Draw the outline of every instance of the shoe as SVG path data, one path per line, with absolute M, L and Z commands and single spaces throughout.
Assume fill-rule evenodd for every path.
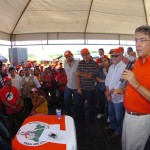
M 107 119 L 107 123 L 109 123 L 109 116 Z
M 120 134 L 116 132 L 114 132 L 111 137 L 113 139 L 120 137 Z
M 98 114 L 97 117 L 97 119 L 101 119 L 104 115 L 100 114 Z

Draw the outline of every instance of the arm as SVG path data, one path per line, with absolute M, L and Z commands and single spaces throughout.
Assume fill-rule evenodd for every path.
M 149 90 L 145 87 L 139 83 L 138 87 L 136 89 L 146 100 L 150 102 L 150 90 Z
M 127 80 L 128 80 L 129 84 L 134 88 L 135 88 L 135 90 L 141 94 L 146 100 L 150 102 L 150 90 L 143 86 L 136 78 L 133 72 L 129 70 L 125 70 L 122 75 L 121 78 Z
M 16 92 L 15 93 L 17 98 L 16 103 L 16 105 L 17 107 L 20 101 L 20 97 L 21 97 L 19 92 L 17 88 L 16 87 Z
M 107 77 L 106 76 L 108 72 L 108 69 L 105 67 L 101 68 L 99 68 L 99 69 L 96 76 L 96 80 L 99 82 L 105 82 L 105 79 L 100 78 L 103 76 Z
M 105 82 L 105 80 L 103 80 L 99 77 L 96 77 L 96 80 L 99 82 Z
M 111 89 L 110 91 L 107 85 L 106 87 L 106 91 L 105 94 L 107 98 L 107 96 L 111 96 L 111 95 L 115 90 L 116 89 Z
M 78 71 L 76 74 L 77 78 L 77 90 L 79 94 L 82 94 L 80 83 L 80 76 L 78 75 Z
M 114 91 L 114 89 L 109 90 L 108 86 L 106 86 L 106 90 L 105 95 L 107 99 L 107 101 L 111 101 L 112 99 L 111 95 Z
M 82 72 L 78 70 L 76 74 L 78 76 L 90 79 L 94 76 L 93 75 L 92 73 L 82 73 Z
M 57 79 L 57 83 L 60 85 L 66 85 L 68 83 L 62 80 L 58 77 Z
M 41 104 L 45 102 L 46 99 L 42 96 L 41 96 L 39 97 L 38 98 L 38 102 L 33 104 L 33 109 L 35 109 L 41 105 Z
M 114 91 L 114 95 L 118 96 L 116 95 L 120 94 L 124 94 L 125 92 L 125 88 L 119 88 L 115 90 Z
M 13 105 L 9 103 L 8 98 L 9 98 L 8 94 L 6 98 L 4 93 L 3 97 L 2 98 L 1 96 L 3 104 L 8 107 L 12 109 L 13 110 L 18 110 L 17 106 L 19 103 L 19 99 L 20 95 L 18 89 L 15 87 L 11 87 L 10 91 L 8 92 L 11 93 L 12 91 L 13 95 L 13 98 L 16 99 L 14 104 Z
M 6 102 L 7 101 L 2 101 L 3 104 L 8 107 L 12 109 L 13 110 L 18 110 L 17 107 L 18 106 L 13 106 Z
M 41 86 L 41 85 L 37 78 L 34 76 L 34 82 L 37 88 L 40 88 Z
M 124 81 L 120 83 L 119 88 L 114 90 L 113 94 L 117 96 L 118 95 L 126 93 L 125 92 L 126 87 L 127 83 L 127 80 L 124 80 Z
M 16 102 L 16 105 L 17 107 L 20 101 L 20 98 L 18 98 Z

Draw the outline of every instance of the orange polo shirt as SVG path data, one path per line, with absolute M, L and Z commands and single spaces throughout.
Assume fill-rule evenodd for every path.
M 150 102 L 143 97 L 139 92 L 128 83 L 126 88 L 124 100 L 124 106 L 127 111 L 143 113 L 148 114 L 150 114 Z M 141 85 L 150 90 L 150 55 L 146 60 L 144 64 L 142 64 L 142 59 L 140 58 L 137 60 L 133 69 L 133 71 L 137 79 Z

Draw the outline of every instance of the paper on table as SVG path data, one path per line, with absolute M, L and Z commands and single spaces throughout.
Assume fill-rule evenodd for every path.
M 52 124 L 54 125 L 49 125 L 50 129 L 55 130 L 60 130 L 60 124 Z
M 40 140 L 48 142 L 57 143 L 62 144 L 66 144 L 67 142 L 67 140 L 68 136 L 66 131 L 60 130 L 56 130 L 51 128 L 49 129 L 45 129 L 39 139 Z M 55 137 L 51 137 L 51 134 L 55 134 L 56 136 Z

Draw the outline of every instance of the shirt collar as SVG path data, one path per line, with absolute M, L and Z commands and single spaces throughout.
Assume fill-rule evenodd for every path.
M 148 56 L 145 61 L 145 62 L 149 62 L 150 64 L 150 56 Z M 141 64 L 142 62 L 142 58 L 140 57 L 139 56 L 138 60 Z

